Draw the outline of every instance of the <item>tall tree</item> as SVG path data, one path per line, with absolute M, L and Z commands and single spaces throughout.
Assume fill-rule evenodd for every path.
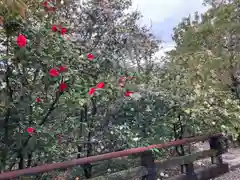
M 128 58 L 143 57 L 147 60 L 158 48 L 158 43 L 146 28 L 141 27 L 136 23 L 140 16 L 139 12 L 123 13 L 130 6 L 132 1 L 100 1 L 92 0 L 80 5 L 77 1 L 45 1 L 41 2 L 18 0 L 1 3 L 1 38 L 5 51 L 1 51 L 1 118 L 0 143 L 1 171 L 29 167 L 48 162 L 63 160 L 76 153 L 80 156 L 88 156 L 98 152 L 91 145 L 92 140 L 102 141 L 105 149 L 110 149 L 107 145 L 109 133 L 100 136 L 103 127 L 109 127 L 109 121 L 103 120 L 112 116 L 116 103 L 124 98 L 124 92 L 132 89 L 119 88 L 118 83 L 119 73 L 131 71 L 124 66 L 124 61 Z M 86 177 L 91 177 L 91 168 L 84 167 Z M 17 44 L 16 37 L 22 41 L 26 41 L 26 45 Z M 86 142 L 86 148 L 80 146 Z M 94 88 L 95 92 L 88 90 Z
M 236 138 L 239 131 L 239 105 L 238 93 L 239 91 L 238 78 L 239 38 L 239 6 L 239 1 L 230 1 L 227 3 L 215 1 L 208 1 L 208 3 L 213 3 L 211 8 L 205 13 L 201 15 L 197 13 L 192 17 L 185 18 L 174 30 L 173 38 L 176 43 L 176 49 L 170 52 L 163 72 L 164 76 L 161 84 L 169 90 L 168 94 L 180 103 L 180 107 L 186 112 L 192 121 L 187 120 L 185 124 L 192 122 L 197 125 L 196 129 L 203 131 L 205 126 L 210 128 L 205 129 L 208 131 L 212 129 L 232 132 Z

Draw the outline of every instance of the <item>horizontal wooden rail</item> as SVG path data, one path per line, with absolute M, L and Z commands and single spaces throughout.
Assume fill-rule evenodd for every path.
M 188 164 L 198 160 L 213 156 L 217 155 L 216 154 L 216 151 L 212 150 L 203 150 L 205 151 L 198 152 L 184 156 L 175 157 L 168 159 L 160 161 L 155 161 L 157 171 L 161 169 L 182 165 Z M 148 171 L 145 167 L 141 166 L 139 167 L 131 168 L 127 170 L 120 171 L 109 175 L 95 177 L 90 179 L 91 180 L 125 180 L 135 178 L 139 178 L 143 176 L 148 175 Z
M 191 163 L 195 161 L 216 155 L 216 151 L 212 150 L 204 150 L 204 151 L 193 153 L 195 154 L 190 154 L 185 156 L 175 157 L 168 159 L 160 161 L 155 161 L 156 166 L 157 170 L 175 166 L 187 164 Z M 113 180 L 117 179 L 119 180 L 126 179 L 130 179 L 134 177 L 137 178 L 144 176 L 148 174 L 148 172 L 146 168 L 142 166 L 134 168 L 114 173 L 109 175 L 96 177 L 89 180 Z
M 125 180 L 134 179 L 138 179 L 144 176 L 148 175 L 148 171 L 145 167 L 141 166 L 133 168 L 132 168 L 125 170 L 113 173 L 108 175 L 95 177 L 88 180 Z
M 173 177 L 167 180 L 209 180 L 220 176 L 228 172 L 229 172 L 229 168 L 228 164 L 224 164 L 226 163 L 223 164 L 219 166 L 217 165 L 211 165 L 207 168 L 203 168 L 196 170 L 195 174 L 197 176 L 190 179 L 187 175 L 184 174 Z
M 214 156 L 216 155 L 216 151 L 212 150 L 205 150 L 203 151 L 194 153 L 194 154 L 185 155 L 185 156 L 174 157 L 163 161 L 159 161 L 155 162 L 158 169 L 162 169 L 170 167 L 179 165 L 183 165 L 191 163 L 195 161 L 200 160 L 205 158 Z
M 30 168 L 29 168 L 7 172 L 0 174 L 0 180 L 4 180 L 18 177 L 24 175 L 33 175 L 35 174 L 47 172 L 55 170 L 66 169 L 77 165 L 81 165 L 94 162 L 112 159 L 115 158 L 128 156 L 130 155 L 142 153 L 152 149 L 153 148 L 157 148 L 159 149 L 164 148 L 168 148 L 174 146 L 182 145 L 190 143 L 208 140 L 210 138 L 218 137 L 222 136 L 222 133 L 218 133 L 216 134 L 212 134 L 195 137 L 182 139 L 180 140 L 167 142 L 162 144 L 152 145 L 145 147 L 141 147 L 128 149 L 121 151 L 103 154 L 101 155 L 93 156 L 77 159 L 61 162 L 49 164 L 46 164 Z

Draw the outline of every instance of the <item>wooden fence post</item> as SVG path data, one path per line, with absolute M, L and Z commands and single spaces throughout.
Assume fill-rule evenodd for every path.
M 217 151 L 216 156 L 212 157 L 211 158 L 212 164 L 222 165 L 223 164 L 222 155 L 222 154 L 226 152 L 227 148 L 228 147 L 224 147 L 224 141 L 221 140 L 223 140 L 222 138 L 224 137 L 212 137 L 212 139 L 211 137 L 209 141 L 210 145 L 210 149 L 215 150 Z
M 153 151 L 148 151 L 141 153 L 141 165 L 145 167 L 147 169 L 148 173 L 148 175 L 142 177 L 142 180 L 157 180 L 157 173 L 156 166 L 154 160 L 154 156 L 152 152 Z
M 187 179 L 196 180 L 197 180 L 197 177 L 194 171 L 194 164 L 192 163 L 188 163 L 190 164 L 185 164 L 185 170 L 187 178 Z

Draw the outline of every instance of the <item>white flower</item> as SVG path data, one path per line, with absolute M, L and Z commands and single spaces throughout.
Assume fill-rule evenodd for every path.
M 216 125 L 216 121 L 215 123 L 213 120 L 212 125 Z
M 148 105 L 145 111 L 147 112 L 150 112 L 151 110 L 149 106 Z
M 225 108 L 222 112 L 225 116 L 228 116 L 229 114 L 226 110 Z
M 1 84 L 2 84 L 1 88 L 3 89 L 6 88 L 6 84 L 7 86 L 6 82 L 2 82 Z
M 131 94 L 131 97 L 135 100 L 139 100 L 141 97 L 140 93 L 136 93 L 138 92 Z
M 221 128 L 224 129 L 227 127 L 225 125 L 221 125 Z
M 213 103 L 214 101 L 213 97 L 212 99 L 211 97 L 209 100 L 210 103 Z
M 138 141 L 139 139 L 140 138 L 137 137 L 133 138 L 133 141 Z
M 161 177 L 164 177 L 165 174 L 162 172 L 160 174 Z
M 195 88 L 199 89 L 200 88 L 202 87 L 198 84 L 196 84 Z
M 158 96 L 160 95 L 160 92 L 156 92 L 155 95 Z

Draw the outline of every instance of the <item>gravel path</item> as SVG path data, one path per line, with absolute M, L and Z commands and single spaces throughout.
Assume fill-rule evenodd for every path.
M 227 173 L 219 177 L 212 179 L 215 180 L 240 180 L 240 148 L 230 148 L 227 153 L 223 154 L 223 160 L 224 162 L 229 164 L 230 172 Z M 206 167 L 207 167 L 212 164 L 211 163 L 210 158 L 206 158 L 199 161 L 197 161 L 194 163 L 195 168 Z M 197 146 L 197 151 L 201 151 L 206 150 L 210 148 L 208 143 L 198 143 Z
M 240 180 L 240 169 L 239 168 L 235 170 L 225 174 L 217 178 L 214 178 L 214 180 Z
M 217 178 L 214 178 L 214 180 L 240 180 L 240 148 L 230 148 L 227 153 L 223 154 L 223 161 L 229 164 L 229 167 L 231 171 Z M 204 161 L 203 159 L 202 163 L 207 164 L 211 164 L 208 158 Z M 209 149 L 205 147 L 209 145 L 204 144 L 206 145 L 202 145 L 203 147 L 203 149 Z
M 223 155 L 223 160 L 228 163 L 231 171 L 230 172 L 223 175 L 219 177 L 214 179 L 215 180 L 240 180 L 240 149 L 238 148 L 234 149 L 229 149 L 229 152 Z

